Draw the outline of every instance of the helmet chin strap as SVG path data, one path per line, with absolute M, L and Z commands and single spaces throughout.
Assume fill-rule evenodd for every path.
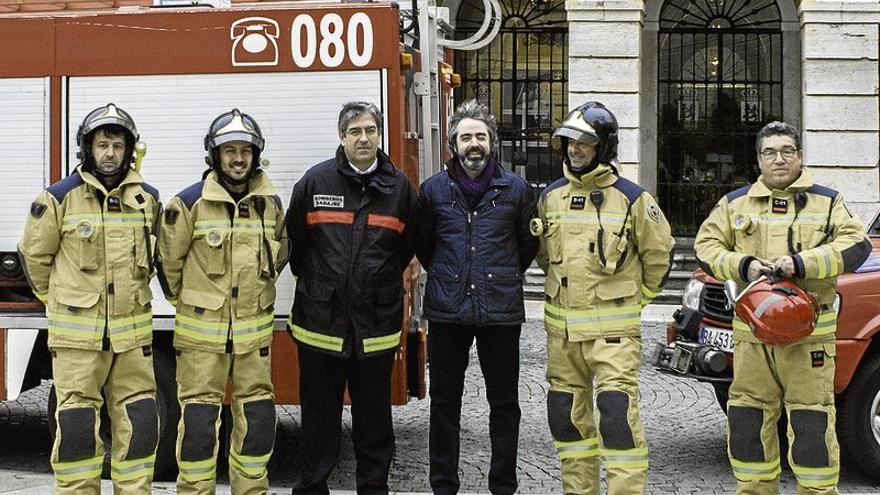
M 107 172 L 100 169 L 94 162 L 94 158 L 90 156 L 88 159 L 88 165 L 84 170 L 95 176 L 105 187 L 109 189 L 118 185 L 127 173 L 128 166 L 126 165 L 127 161 L 125 159 L 121 165 L 111 172 Z

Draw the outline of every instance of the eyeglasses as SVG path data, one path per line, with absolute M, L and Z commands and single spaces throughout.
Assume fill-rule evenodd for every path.
M 368 137 L 372 137 L 376 136 L 378 132 L 378 128 L 375 126 L 364 128 L 350 128 L 345 131 L 346 135 L 351 138 L 359 138 L 363 133 Z
M 791 147 L 778 150 L 770 148 L 762 150 L 760 153 L 763 159 L 768 161 L 776 159 L 777 154 L 781 155 L 783 159 L 790 160 L 796 157 L 798 150 L 795 148 L 789 148 Z

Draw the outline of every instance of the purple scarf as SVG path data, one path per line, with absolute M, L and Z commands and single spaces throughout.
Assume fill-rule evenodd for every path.
M 471 179 L 467 174 L 457 157 L 449 162 L 454 168 L 453 178 L 460 186 L 468 198 L 472 208 L 476 205 L 488 188 L 494 175 L 496 166 L 494 160 L 489 159 L 483 170 L 475 179 Z

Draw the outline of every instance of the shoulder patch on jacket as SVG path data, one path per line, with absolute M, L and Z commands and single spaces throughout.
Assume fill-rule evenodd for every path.
M 556 189 L 564 186 L 568 184 L 569 180 L 563 176 L 563 177 L 555 181 L 545 188 L 541 194 L 541 199 L 545 198 L 547 194 Z
M 618 190 L 626 196 L 630 203 L 634 203 L 644 191 L 640 186 L 625 178 L 619 177 L 617 181 L 611 186 Z
M 201 197 L 204 183 L 204 181 L 200 181 L 189 186 L 176 195 L 178 196 L 187 207 L 188 209 L 192 209 L 194 205 Z
M 825 196 L 833 199 L 837 197 L 839 193 L 835 190 L 831 188 L 824 186 L 815 184 L 811 186 L 805 191 L 810 193 Z
M 158 189 L 157 189 L 151 185 L 145 182 L 141 184 L 142 188 L 149 194 L 153 197 L 155 202 L 159 202 L 159 193 Z
M 78 172 L 72 174 L 47 188 L 47 191 L 61 204 L 68 193 L 77 187 L 83 185 L 84 183 Z
M 164 217 L 166 224 L 173 225 L 176 221 L 179 215 L 179 211 L 170 208 L 165 210 Z
M 726 194 L 725 197 L 729 203 L 738 198 L 743 196 L 747 194 L 751 187 L 751 185 L 747 185 Z
M 33 202 L 31 206 L 30 212 L 33 217 L 38 218 L 42 217 L 47 208 L 45 204 L 37 202 Z

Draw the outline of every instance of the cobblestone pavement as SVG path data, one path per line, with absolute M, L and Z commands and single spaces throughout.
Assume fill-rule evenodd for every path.
M 650 448 L 649 494 L 731 494 L 735 487 L 725 453 L 725 418 L 717 404 L 711 386 L 661 374 L 644 366 L 640 375 L 642 419 L 646 427 Z M 546 422 L 545 399 L 547 388 L 544 378 L 545 335 L 538 318 L 530 318 L 523 329 L 520 390 L 522 413 L 519 459 L 520 492 L 535 494 L 561 493 L 558 463 Z M 51 493 L 52 479 L 47 459 L 51 445 L 46 429 L 46 399 L 48 387 L 44 386 L 27 393 L 18 401 L 0 403 L 0 493 L 31 494 Z M 477 357 L 474 351 L 466 381 L 462 423 L 461 476 L 463 492 L 486 493 L 489 458 L 488 411 Z M 397 448 L 389 485 L 398 492 L 430 492 L 427 467 L 429 404 L 427 399 L 393 409 Z M 271 493 L 288 493 L 294 478 L 300 423 L 298 407 L 279 407 L 280 426 L 275 454 L 270 465 Z M 346 408 L 340 463 L 329 482 L 335 493 L 353 489 L 354 457 L 350 437 L 350 410 Z M 880 486 L 844 465 L 839 489 L 841 493 L 880 493 Z M 663 337 L 664 326 L 659 318 L 642 326 L 646 350 Z M 782 494 L 795 494 L 795 482 L 790 472 L 784 471 L 780 488 Z M 173 493 L 173 483 L 157 483 L 154 493 Z M 217 493 L 230 493 L 227 485 L 221 485 Z M 111 493 L 109 483 L 105 482 L 105 493 Z

